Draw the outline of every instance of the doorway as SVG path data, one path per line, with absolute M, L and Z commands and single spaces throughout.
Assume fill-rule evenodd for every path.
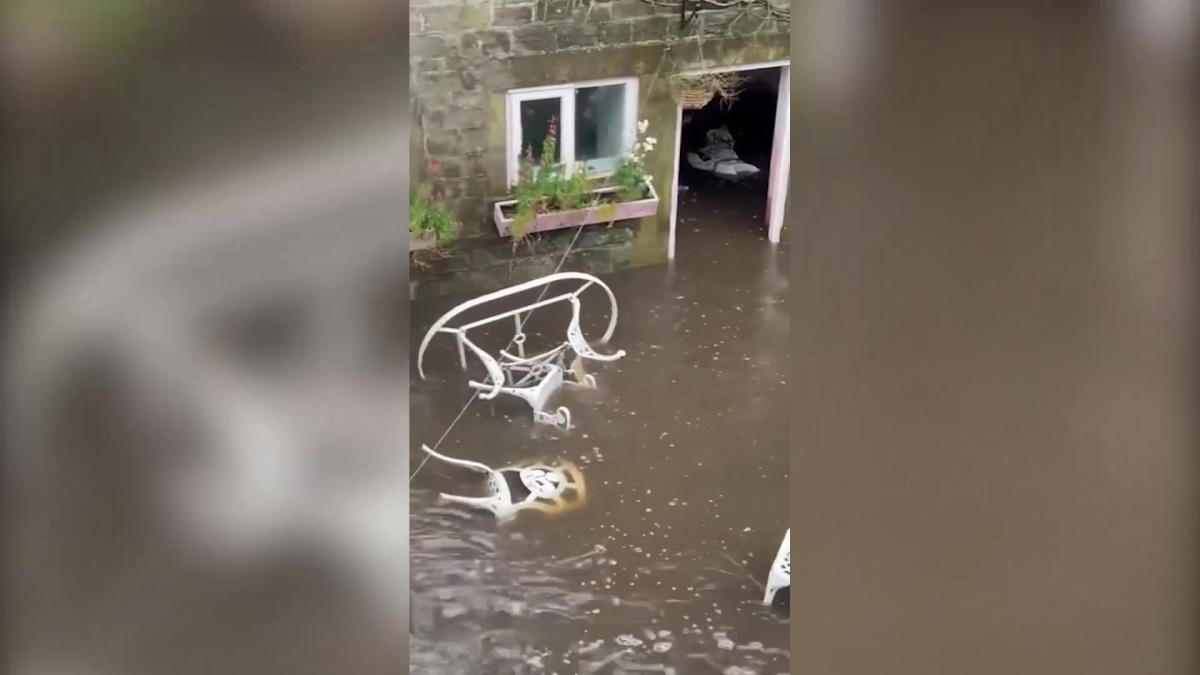
M 742 78 L 740 93 L 730 102 L 717 96 L 700 110 L 687 110 L 677 107 L 675 170 L 672 185 L 668 253 L 674 259 L 678 240 L 698 237 L 700 233 L 752 237 L 778 243 L 781 238 L 790 159 L 788 148 L 790 131 L 790 66 L 786 61 L 708 69 L 702 72 L 734 72 Z

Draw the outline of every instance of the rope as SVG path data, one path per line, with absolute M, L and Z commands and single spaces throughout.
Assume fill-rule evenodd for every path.
M 436 451 L 440 445 L 463 416 L 467 410 L 480 394 L 480 390 L 476 390 L 431 449 Z M 576 232 L 555 269 L 554 274 L 559 272 L 577 241 L 583 226 L 576 228 Z M 521 334 L 524 325 L 535 309 L 530 309 L 522 318 L 518 314 L 518 327 L 517 334 Z M 429 460 L 431 455 L 427 454 L 410 476 L 410 483 Z M 544 285 L 535 302 L 541 302 L 550 285 Z M 513 345 L 517 337 L 516 333 L 506 347 L 505 351 L 509 350 Z

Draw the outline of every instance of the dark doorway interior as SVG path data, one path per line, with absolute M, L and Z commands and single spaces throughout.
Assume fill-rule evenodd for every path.
M 728 101 L 717 96 L 700 110 L 683 110 L 679 164 L 679 199 L 676 229 L 679 244 L 685 247 L 700 231 L 718 229 L 731 234 L 751 236 L 767 240 L 766 213 L 768 186 L 781 68 L 772 67 L 739 72 L 744 79 L 740 92 L 734 100 Z M 695 167 L 689 160 L 689 153 L 698 153 L 703 160 L 709 130 L 726 128 L 733 140 L 733 149 L 739 160 L 759 169 L 759 173 L 735 178 L 723 177 L 713 171 Z

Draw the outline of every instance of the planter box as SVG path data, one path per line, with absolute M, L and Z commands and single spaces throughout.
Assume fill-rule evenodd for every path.
M 580 209 L 541 214 L 537 215 L 529 230 L 529 234 L 599 223 L 605 223 L 653 216 L 658 212 L 659 198 L 652 184 L 647 183 L 648 197 L 638 200 L 616 204 L 615 214 L 612 205 L 601 205 Z M 507 200 L 494 203 L 494 221 L 501 237 L 509 237 L 513 219 L 504 215 L 503 207 L 516 205 L 516 200 Z M 597 195 L 616 192 L 618 187 L 605 187 L 592 190 L 591 194 Z

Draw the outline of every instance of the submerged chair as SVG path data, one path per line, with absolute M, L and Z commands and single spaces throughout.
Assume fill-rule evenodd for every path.
M 512 520 L 520 511 L 535 510 L 551 514 L 561 513 L 582 506 L 587 495 L 582 475 L 578 468 L 567 462 L 551 465 L 536 463 L 494 469 L 478 462 L 448 457 L 422 445 L 422 449 L 431 456 L 453 465 L 468 468 L 487 475 L 488 497 L 470 497 L 441 493 L 440 499 L 490 511 L 502 522 Z
M 693 168 L 711 173 L 716 176 L 730 180 L 735 180 L 755 175 L 761 172 L 759 168 L 742 160 L 734 149 L 734 139 L 727 129 L 724 126 L 707 131 L 705 146 L 695 151 L 689 151 L 686 155 L 687 161 Z
M 777 552 L 769 573 L 764 595 L 763 603 L 769 605 L 773 603 L 779 590 L 790 587 L 790 529 L 789 527 Z
M 623 349 L 613 354 L 599 354 L 587 341 L 580 326 L 581 304 L 580 295 L 593 284 L 604 290 L 610 302 L 610 319 L 601 342 L 607 342 L 611 337 L 617 321 L 617 304 L 612 291 L 599 279 L 583 273 L 565 272 L 550 275 L 476 298 L 455 307 L 438 319 L 425 334 L 418 351 L 417 366 L 420 377 L 424 380 L 423 357 L 430 340 L 437 334 L 449 334 L 456 337 L 462 369 L 467 369 L 466 351 L 470 350 L 482 363 L 488 374 L 483 382 L 469 380 L 469 386 L 482 392 L 480 398 L 490 400 L 502 393 L 523 399 L 531 406 L 535 421 L 570 429 L 570 410 L 560 406 L 553 414 L 545 410 L 550 397 L 565 384 L 586 388 L 596 388 L 596 380 L 591 374 L 581 374 L 578 368 L 568 366 L 568 357 L 572 355 L 571 364 L 581 360 L 614 361 L 626 355 Z M 563 342 L 549 351 L 531 356 L 526 356 L 522 314 L 557 303 L 567 303 L 572 307 Z M 453 320 L 470 309 L 497 305 L 506 298 L 566 280 L 583 282 L 574 290 L 458 325 L 450 325 Z M 515 345 L 516 355 L 502 348 L 494 357 L 469 338 L 468 331 L 512 317 L 515 329 L 509 346 Z

